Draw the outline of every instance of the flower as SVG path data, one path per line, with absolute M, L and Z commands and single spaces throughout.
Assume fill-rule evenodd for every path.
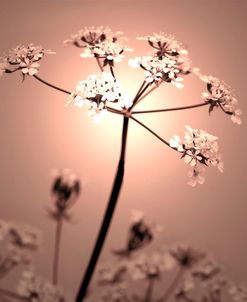
M 6 58 L 0 58 L 0 78 L 7 69 L 9 65 Z
M 104 72 L 94 75 L 90 75 L 87 79 L 78 83 L 74 92 L 70 96 L 67 104 L 74 102 L 74 105 L 81 107 L 85 104 L 89 107 L 89 114 L 96 122 L 100 120 L 106 113 L 107 102 L 117 103 L 120 106 L 125 108 L 131 106 L 132 102 L 130 102 L 128 98 L 122 94 L 121 89 L 121 83 L 112 76 L 111 73 Z
M 247 286 L 243 284 L 239 285 L 232 284 L 229 289 L 229 293 L 233 298 L 234 300 L 238 302 L 247 301 Z
M 181 268 L 185 268 L 186 269 L 191 268 L 200 261 L 204 259 L 206 255 L 205 253 L 200 250 L 195 249 L 186 245 L 179 245 L 172 247 L 169 251 L 170 255 L 174 258 L 177 263 Z
M 182 158 L 184 158 L 185 163 L 190 165 L 193 169 L 187 174 L 190 178 L 188 184 L 194 187 L 197 183 L 202 184 L 204 183 L 205 179 L 202 175 L 205 169 L 204 170 L 203 166 L 210 166 L 208 165 L 216 166 L 220 172 L 223 172 L 224 166 L 222 161 L 221 156 L 218 152 L 218 148 L 217 137 L 210 134 L 203 130 L 193 129 L 189 126 L 186 126 L 186 130 L 184 138 L 184 142 L 182 143 L 180 138 L 176 135 L 169 140 L 170 147 L 182 153 Z
M 39 69 L 40 65 L 38 62 L 39 61 L 43 58 L 45 54 L 55 54 L 51 50 L 45 49 L 41 46 L 36 46 L 32 43 L 31 43 L 26 46 L 22 45 L 20 45 L 10 50 L 6 58 L 5 57 L 3 63 L 0 63 L 0 74 L 4 72 L 11 73 L 21 69 L 23 77 L 24 79 L 27 74 L 31 76 L 37 73 Z
M 105 67 L 108 63 L 110 66 L 114 66 L 114 63 L 118 63 L 122 60 L 124 51 L 133 51 L 123 43 L 123 40 L 126 40 L 126 38 L 122 37 L 121 38 L 122 32 L 113 33 L 109 27 L 98 26 L 100 27 L 86 27 L 82 29 L 76 34 L 71 36 L 71 39 L 64 41 L 65 44 L 71 44 L 77 46 L 75 47 L 84 48 L 80 56 L 84 58 L 87 57 L 95 57 L 103 59 L 104 63 L 103 63 Z
M 123 282 L 125 276 L 127 271 L 127 265 L 126 261 L 119 261 L 119 259 L 113 263 L 112 262 L 102 265 L 98 271 L 98 281 L 100 285 L 104 285 L 109 284 L 113 285 L 114 284 Z
M 121 284 L 122 285 L 115 286 L 110 288 L 105 291 L 101 298 L 101 301 L 104 302 L 129 302 L 133 301 L 133 300 L 129 298 L 126 292 L 127 291 L 125 285 Z
M 144 56 L 142 57 L 138 57 L 129 60 L 129 65 L 134 68 L 140 67 L 145 70 L 145 81 L 151 84 L 153 83 L 157 84 L 161 81 L 170 82 L 178 88 L 183 88 L 183 84 L 180 82 L 184 79 L 178 75 L 182 72 L 181 71 L 176 61 L 171 58 L 167 57 L 160 57 Z
M 200 76 L 201 80 L 205 82 L 207 85 L 207 89 L 208 91 L 203 93 L 202 95 L 206 102 L 208 102 L 210 105 L 209 109 L 209 113 L 212 112 L 215 107 L 220 107 L 224 113 L 225 113 L 231 116 L 231 120 L 235 123 L 237 124 L 241 124 L 241 119 L 240 117 L 242 113 L 241 111 L 238 107 L 238 103 L 237 99 L 233 96 L 232 90 L 229 85 L 228 85 L 224 82 L 214 77 L 210 76 Z
M 58 217 L 63 216 L 65 211 L 72 206 L 78 197 L 80 192 L 80 182 L 79 180 L 74 173 L 72 173 L 69 169 L 65 169 L 61 171 L 56 171 L 52 187 L 52 192 L 54 200 L 55 198 L 55 203 L 56 209 L 54 213 L 54 219 L 58 214 Z
M 32 271 L 26 271 L 22 273 L 22 278 L 19 283 L 17 289 L 17 293 L 22 297 L 26 299 L 31 302 L 65 302 L 65 299 L 60 289 L 54 285 L 36 276 L 35 275 Z

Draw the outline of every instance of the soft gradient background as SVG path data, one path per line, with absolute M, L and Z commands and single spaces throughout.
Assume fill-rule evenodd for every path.
M 241 127 L 232 123 L 229 117 L 216 110 L 210 118 L 206 108 L 195 109 L 191 111 L 146 115 L 139 118 L 166 139 L 175 134 L 183 135 L 184 125 L 188 124 L 195 128 L 201 128 L 220 137 L 219 142 L 225 165 L 225 172 L 222 176 L 216 169 L 207 169 L 205 185 L 194 188 L 187 186 L 187 167 L 175 152 L 169 149 L 145 130 L 131 121 L 127 149 L 127 160 L 125 180 L 114 218 L 101 260 L 109 259 L 109 249 L 124 245 L 131 209 L 137 209 L 146 213 L 149 219 L 164 226 L 164 233 L 153 246 L 181 241 L 209 250 L 222 263 L 229 278 L 241 282 L 247 279 L 246 160 L 246 51 L 247 41 L 246 34 L 247 0 L 151 0 L 121 0 L 91 1 L 0 0 L 0 54 L 21 43 L 33 42 L 56 51 L 57 55 L 45 57 L 42 61 L 39 76 L 66 89 L 73 90 L 77 82 L 91 73 L 99 72 L 95 60 L 79 58 L 79 49 L 63 46 L 62 42 L 82 27 L 89 25 L 109 25 L 114 31 L 121 30 L 129 37 L 129 43 L 136 51 L 128 57 L 146 54 L 150 49 L 143 41 L 136 41 L 134 37 L 161 31 L 174 35 L 188 48 L 194 66 L 198 66 L 204 74 L 211 74 L 224 80 L 232 86 L 243 110 L 243 123 Z M 5 219 L 28 223 L 42 229 L 44 234 L 44 243 L 37 262 L 37 272 L 50 279 L 55 224 L 48 219 L 46 211 L 50 201 L 51 172 L 53 168 L 70 168 L 78 174 L 83 184 L 83 190 L 79 201 L 73 209 L 74 223 L 66 225 L 63 232 L 60 282 L 71 302 L 76 292 L 94 243 L 111 188 L 119 153 L 122 117 L 110 115 L 101 125 L 92 124 L 85 110 L 74 107 L 65 108 L 66 95 L 45 86 L 30 77 L 22 84 L 20 74 L 4 75 L 0 82 L 0 137 L 1 141 L 0 172 L 0 216 Z M 162 106 L 178 106 L 200 102 L 203 86 L 194 76 L 185 79 L 185 88 L 180 90 L 163 86 L 145 101 L 138 108 L 158 108 Z M 130 95 L 134 94 L 142 80 L 143 72 L 128 68 L 127 59 L 116 66 L 116 75 L 123 82 Z M 12 276 L 6 281 L 10 288 L 15 286 Z

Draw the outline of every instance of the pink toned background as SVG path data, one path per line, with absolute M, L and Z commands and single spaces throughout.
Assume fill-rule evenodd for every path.
M 238 282 L 247 281 L 246 157 L 246 49 L 247 1 L 213 0 L 162 0 L 138 1 L 122 0 L 90 1 L 0 0 L 0 53 L 6 52 L 17 44 L 33 42 L 56 51 L 56 55 L 46 57 L 42 62 L 39 76 L 66 89 L 73 90 L 77 82 L 91 73 L 99 72 L 93 59 L 80 59 L 78 49 L 63 46 L 62 42 L 82 27 L 89 25 L 109 25 L 114 31 L 121 30 L 129 37 L 129 43 L 136 51 L 127 57 L 145 54 L 150 50 L 144 42 L 135 40 L 135 37 L 161 31 L 175 35 L 188 49 L 194 66 L 198 66 L 204 74 L 211 74 L 224 80 L 232 86 L 244 112 L 242 127 L 235 126 L 227 116 L 217 110 L 209 117 L 206 108 L 195 109 L 191 111 L 146 115 L 139 118 L 167 140 L 174 134 L 182 135 L 186 124 L 203 129 L 220 137 L 219 142 L 225 165 L 223 176 L 215 169 L 208 169 L 205 185 L 192 188 L 186 185 L 188 168 L 177 155 L 138 125 L 131 122 L 128 140 L 125 182 L 101 260 L 109 259 L 109 250 L 124 244 L 131 208 L 145 212 L 151 220 L 163 225 L 165 231 L 154 246 L 181 241 L 210 250 L 223 265 L 227 276 Z M 71 300 L 75 295 L 93 245 L 112 184 L 119 153 L 122 120 L 120 116 L 110 116 L 100 125 L 95 125 L 89 119 L 85 108 L 81 109 L 74 107 L 65 108 L 66 95 L 42 85 L 30 77 L 22 85 L 20 74 L 3 75 L 0 84 L 0 130 L 1 146 L 0 169 L 0 216 L 5 219 L 31 224 L 43 230 L 44 243 L 37 262 L 39 273 L 49 279 L 51 274 L 51 256 L 53 251 L 54 223 L 47 218 L 46 209 L 49 205 L 50 198 L 51 172 L 53 168 L 70 168 L 79 175 L 83 183 L 83 191 L 79 201 L 73 210 L 74 223 L 67 225 L 63 233 L 60 283 Z M 161 87 L 138 108 L 155 108 L 199 103 L 203 86 L 194 76 L 185 79 L 185 88 L 181 91 L 174 88 Z M 129 69 L 126 60 L 116 66 L 116 75 L 124 84 L 130 95 L 134 94 L 142 80 L 143 72 Z M 12 276 L 8 281 L 9 287 L 15 287 Z

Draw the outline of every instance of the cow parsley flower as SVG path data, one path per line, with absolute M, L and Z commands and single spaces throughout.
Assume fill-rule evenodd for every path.
M 217 109 L 217 107 L 221 108 L 223 112 L 230 115 L 233 122 L 237 124 L 241 124 L 241 119 L 240 117 L 242 113 L 240 109 L 238 107 L 238 100 L 233 96 L 232 89 L 224 82 L 214 77 L 210 76 L 201 76 L 202 81 L 206 82 L 208 91 L 203 93 L 203 95 L 202 95 L 206 102 L 210 103 L 209 112 L 210 112 L 216 107 Z
M 121 61 L 123 57 L 123 51 L 133 51 L 122 42 L 127 39 L 121 36 L 123 32 L 118 32 L 114 33 L 109 27 L 98 26 L 100 27 L 86 27 L 82 29 L 76 34 L 71 36 L 71 39 L 64 41 L 65 44 L 71 44 L 83 49 L 82 54 L 81 52 L 81 57 L 96 57 L 104 60 L 104 66 L 108 64 L 112 66 L 116 63 Z
M 36 276 L 33 272 L 29 271 L 25 271 L 22 275 L 22 278 L 19 283 L 17 289 L 17 293 L 22 297 L 26 299 L 31 302 L 65 302 L 65 299 L 61 291 L 61 289 L 42 279 Z
M 134 68 L 138 67 L 138 66 L 145 70 L 145 78 L 146 82 L 151 84 L 154 83 L 158 84 L 161 81 L 170 82 L 178 88 L 182 88 L 183 86 L 184 85 L 180 82 L 184 79 L 178 75 L 180 75 L 180 71 L 179 66 L 178 66 L 176 61 L 170 58 L 166 57 L 158 58 L 159 57 L 145 56 L 143 57 L 138 57 L 129 60 L 129 65 Z
M 185 133 L 183 144 L 179 137 L 175 136 L 170 139 L 169 143 L 171 147 L 182 153 L 182 158 L 184 158 L 185 163 L 190 165 L 192 168 L 188 175 L 191 178 L 188 182 L 189 185 L 194 186 L 198 183 L 203 184 L 205 180 L 203 176 L 204 169 L 203 165 L 206 166 L 212 165 L 217 167 L 220 172 L 223 172 L 224 167 L 222 161 L 221 156 L 218 152 L 218 148 L 217 137 L 210 134 L 203 130 L 192 129 L 190 126 L 186 126 L 187 131 Z
M 43 58 L 45 54 L 55 54 L 51 50 L 45 49 L 41 46 L 36 46 L 32 43 L 31 43 L 26 46 L 22 45 L 20 45 L 10 50 L 7 56 L 4 60 L 0 65 L 0 74 L 4 72 L 9 73 L 16 72 L 14 71 L 21 70 L 24 79 L 27 74 L 31 76 L 37 73 L 39 69 L 40 65 L 38 62 Z
M 82 107 L 84 103 L 88 106 L 89 110 L 89 115 L 93 118 L 95 122 L 99 121 L 107 112 L 107 102 L 116 103 L 122 107 L 129 107 L 132 103 L 127 100 L 126 96 L 123 95 L 121 89 L 121 83 L 112 76 L 111 73 L 104 72 L 94 75 L 90 75 L 86 80 L 82 81 L 77 84 L 76 89 L 70 96 L 67 104 L 73 102 L 75 106 Z

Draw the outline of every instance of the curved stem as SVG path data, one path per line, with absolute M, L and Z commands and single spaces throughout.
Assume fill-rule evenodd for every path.
M 182 269 L 180 269 L 175 277 L 173 281 L 170 285 L 166 291 L 163 295 L 163 296 L 159 298 L 156 302 L 166 302 L 168 298 L 169 298 L 176 288 L 180 280 L 184 273 L 184 270 Z
M 124 115 L 123 123 L 121 149 L 118 167 L 111 193 L 100 230 L 89 262 L 85 273 L 79 290 L 76 298 L 76 302 L 80 302 L 83 301 L 87 293 L 87 290 L 94 272 L 97 262 L 104 244 L 113 215 L 116 206 L 120 191 L 123 181 L 124 174 L 125 158 L 127 138 L 129 118 Z
M 174 111 L 190 109 L 196 108 L 208 105 L 207 101 L 202 103 L 196 104 L 194 105 L 178 107 L 162 109 L 153 110 L 139 111 L 133 111 L 132 114 L 136 114 L 151 113 L 165 112 Z
M 54 253 L 53 268 L 52 277 L 52 281 L 54 285 L 57 285 L 58 281 L 59 263 L 60 246 L 62 227 L 62 217 L 59 217 L 57 221 L 55 237 L 55 244 Z
M 114 67 L 110 66 L 110 70 L 112 75 L 114 78 L 115 79 L 116 79 L 113 68 Z
M 144 124 L 132 116 L 129 117 L 136 122 L 147 130 L 151 133 L 161 141 L 171 148 L 171 149 L 175 150 L 177 149 L 172 148 L 169 143 L 170 142 L 168 142 L 157 134 L 152 130 Z
M 33 75 L 33 77 L 42 83 L 52 88 L 62 92 L 70 95 L 72 93 L 69 91 L 54 85 L 42 79 L 38 76 L 37 75 Z

